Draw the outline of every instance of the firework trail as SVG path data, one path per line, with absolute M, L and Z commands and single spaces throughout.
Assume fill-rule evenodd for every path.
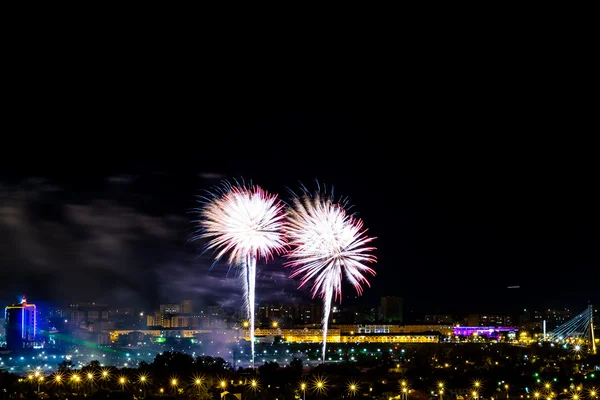
M 326 354 L 326 342 L 329 317 L 333 300 L 341 299 L 341 288 L 343 275 L 353 285 L 358 294 L 362 294 L 362 284 L 370 285 L 364 274 L 375 275 L 375 271 L 365 264 L 376 262 L 376 257 L 370 253 L 376 248 L 368 246 L 374 238 L 367 236 L 362 221 L 348 213 L 345 202 L 335 202 L 333 196 L 318 191 L 312 194 L 304 189 L 302 195 L 293 197 L 292 205 L 288 211 L 286 231 L 290 248 L 286 255 L 289 259 L 285 265 L 294 268 L 291 277 L 301 276 L 300 288 L 312 281 L 311 291 L 314 297 L 320 296 L 324 303 L 323 326 L 323 341 L 322 358 L 324 363 Z
M 219 261 L 225 254 L 229 254 L 228 259 L 229 265 L 238 267 L 243 281 L 244 296 L 249 322 L 252 364 L 254 367 L 255 291 L 256 265 L 258 258 L 267 261 L 276 253 L 283 251 L 285 240 L 282 232 L 285 225 L 284 204 L 273 195 L 254 185 L 248 187 L 244 185 L 224 183 L 222 187 L 208 197 L 204 198 L 203 206 L 200 210 L 199 233 L 194 239 L 208 239 L 206 250 L 215 250 L 215 262 Z

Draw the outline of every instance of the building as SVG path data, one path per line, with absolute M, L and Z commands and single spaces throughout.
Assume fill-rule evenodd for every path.
M 569 309 L 546 309 L 545 312 L 545 320 L 547 321 L 547 325 L 549 329 L 553 329 L 559 326 L 564 324 L 570 320 L 574 317 Z
M 351 332 L 343 332 L 339 329 L 333 328 L 328 330 L 326 339 L 327 343 L 433 343 L 438 343 L 440 340 L 440 334 L 431 332 L 429 333 L 420 333 L 416 332 L 412 333 L 386 332 Z M 282 341 L 289 343 L 322 343 L 323 339 L 323 331 L 320 329 L 311 329 L 305 328 L 303 329 L 256 329 L 255 336 L 258 341 L 265 343 L 274 342 L 276 337 L 280 337 Z M 247 341 L 250 340 L 249 330 L 243 329 L 241 337 Z
M 18 350 L 18 349 L 35 347 L 37 335 L 37 312 L 35 304 L 27 303 L 26 297 L 23 296 L 20 304 L 14 304 L 10 305 L 5 308 L 5 325 L 7 348 L 10 350 Z
M 71 329 L 82 329 L 97 332 L 107 329 L 109 313 L 108 305 L 93 303 L 84 303 L 80 304 L 70 304 L 70 313 L 69 324 Z
M 465 322 L 467 326 L 512 326 L 513 322 L 512 317 L 508 315 L 492 314 L 471 314 L 466 318 Z
M 193 308 L 192 301 L 190 300 L 182 300 L 180 304 L 180 312 L 184 314 L 192 314 L 193 312 Z
M 5 345 L 5 340 L 6 342 L 5 335 L 6 331 L 5 330 L 5 320 L 4 318 L 0 318 L 0 347 L 4 347 Z
M 445 325 L 375 325 L 369 324 L 365 325 L 359 324 L 352 324 L 348 325 L 332 325 L 332 328 L 339 329 L 342 335 L 359 335 L 382 334 L 402 334 L 406 335 L 413 334 L 424 334 L 433 333 L 445 336 L 450 336 L 454 333 L 453 326 L 449 324 Z
M 513 327 L 483 326 L 457 326 L 453 328 L 455 337 L 472 337 L 470 336 L 484 337 L 490 339 L 498 339 L 502 334 L 506 334 L 514 337 L 516 333 L 517 329 Z
M 434 314 L 430 315 L 425 315 L 424 323 L 429 324 L 448 324 L 452 325 L 454 321 L 454 319 L 452 315 L 446 314 Z
M 181 313 L 181 305 L 179 304 L 161 304 L 160 307 L 160 313 L 165 314 L 177 314 Z
M 292 314 L 293 320 L 295 324 L 306 324 L 321 323 L 323 315 L 323 308 L 322 304 L 297 304 L 293 306 Z
M 402 323 L 403 319 L 403 301 L 401 297 L 388 296 L 381 298 L 381 315 L 383 321 L 389 323 L 393 322 L 398 323 Z

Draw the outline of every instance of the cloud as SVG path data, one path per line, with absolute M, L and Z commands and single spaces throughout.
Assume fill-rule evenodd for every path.
M 135 177 L 131 175 L 118 175 L 116 176 L 109 177 L 105 180 L 109 183 L 114 184 L 121 184 L 125 185 L 133 183 L 135 181 Z
M 155 306 L 161 301 L 177 301 L 188 297 L 200 305 L 214 303 L 235 307 L 241 305 L 241 287 L 234 271 L 221 263 L 213 267 L 213 261 L 208 255 L 198 256 L 199 243 L 187 243 L 191 222 L 182 214 L 150 215 L 137 208 L 132 201 L 118 201 L 103 194 L 74 199 L 72 193 L 41 179 L 30 179 L 18 185 L 0 186 L 0 241 L 2 248 L 0 255 L 0 292 L 9 293 L 11 298 L 23 293 L 46 300 L 67 302 L 90 301 L 148 306 Z M 277 262 L 259 266 L 257 281 L 257 300 L 268 302 L 294 301 L 295 297 L 303 294 L 296 291 L 297 282 L 288 279 L 289 272 Z M 131 193 L 129 197 L 139 199 L 140 195 Z
M 221 180 L 226 178 L 226 176 L 222 174 L 218 173 L 210 172 L 200 172 L 198 175 L 198 177 L 209 180 Z

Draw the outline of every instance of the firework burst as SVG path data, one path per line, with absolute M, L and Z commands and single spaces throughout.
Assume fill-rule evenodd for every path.
M 243 283 L 245 302 L 249 319 L 252 362 L 254 365 L 254 319 L 256 264 L 258 259 L 270 260 L 274 253 L 280 253 L 286 244 L 282 232 L 285 225 L 284 204 L 274 195 L 270 194 L 258 186 L 232 185 L 226 182 L 221 188 L 204 199 L 203 206 L 200 210 L 200 230 L 195 239 L 208 239 L 206 250 L 215 250 L 215 263 L 228 253 L 229 266 L 235 266 L 239 268 Z
M 368 237 L 362 221 L 348 213 L 345 202 L 335 202 L 332 196 L 317 192 L 312 194 L 305 190 L 301 196 L 294 196 L 291 208 L 288 212 L 288 223 L 286 229 L 290 249 L 286 256 L 290 259 L 285 264 L 294 269 L 290 277 L 301 277 L 300 288 L 312 282 L 311 290 L 313 297 L 320 296 L 324 303 L 323 326 L 323 361 L 325 361 L 328 324 L 332 300 L 341 299 L 342 283 L 344 275 L 360 296 L 362 292 L 362 284 L 370 286 L 365 274 L 375 275 L 375 271 L 365 264 L 376 262 L 376 257 L 370 253 L 376 249 L 368 244 L 375 239 Z

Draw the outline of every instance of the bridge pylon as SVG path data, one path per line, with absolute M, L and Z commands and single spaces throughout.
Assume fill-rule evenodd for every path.
M 593 318 L 594 312 L 591 302 L 588 306 L 589 316 L 589 324 L 590 337 L 591 347 L 590 347 L 593 354 L 596 355 L 597 353 L 595 338 L 594 326 L 594 322 Z

